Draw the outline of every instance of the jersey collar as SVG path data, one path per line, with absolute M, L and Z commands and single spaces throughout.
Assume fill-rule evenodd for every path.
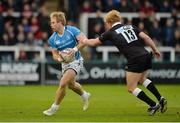
M 57 31 L 58 36 L 61 37 L 62 37 L 65 31 L 65 26 L 62 34 L 59 34 Z
M 112 27 L 117 26 L 115 25 L 121 24 L 121 22 L 117 22 L 113 24 Z

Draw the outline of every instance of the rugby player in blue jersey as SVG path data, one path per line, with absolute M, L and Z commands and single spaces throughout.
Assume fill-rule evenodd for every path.
M 78 82 L 76 82 L 76 75 L 79 73 L 83 66 L 83 59 L 79 50 L 84 47 L 84 44 L 78 42 L 79 40 L 83 40 L 87 37 L 77 28 L 73 26 L 66 25 L 66 21 L 65 14 L 62 12 L 52 12 L 50 15 L 50 24 L 51 28 L 53 31 L 53 33 L 49 39 L 48 43 L 52 49 L 52 55 L 54 60 L 57 61 L 62 64 L 62 72 L 63 74 L 60 80 L 58 89 L 57 89 L 54 102 L 53 103 L 50 108 L 44 111 L 43 110 L 43 114 L 50 116 L 56 113 L 59 108 L 61 103 L 63 99 L 66 94 L 66 91 L 67 87 L 72 90 L 76 93 L 81 96 L 83 103 L 83 110 L 87 109 L 89 105 L 89 101 L 90 93 L 86 92 Z M 69 48 L 69 54 L 68 52 L 69 57 L 75 56 L 73 57 L 75 57 L 73 61 L 67 63 L 64 60 L 60 55 L 61 51 L 65 50 Z

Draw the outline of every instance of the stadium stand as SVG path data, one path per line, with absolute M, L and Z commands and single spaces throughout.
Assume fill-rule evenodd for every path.
M 165 47 L 169 47 L 174 48 L 175 52 L 176 59 L 180 60 L 179 59 L 180 39 L 180 0 L 160 0 L 156 1 L 152 0 L 56 0 L 57 10 L 61 10 L 66 11 L 68 20 L 68 24 L 79 25 L 83 31 L 87 34 L 89 38 L 94 38 L 101 34 L 104 30 L 103 16 L 106 12 L 110 10 L 115 9 L 121 12 L 124 18 L 124 23 L 131 23 L 135 25 L 151 36 L 154 40 L 158 46 Z M 17 60 L 20 56 L 19 60 L 23 60 L 21 55 L 27 55 L 26 60 L 31 60 L 41 58 L 46 58 L 44 59 L 51 60 L 47 55 L 47 57 L 43 57 L 43 54 L 48 54 L 47 43 L 47 39 L 51 33 L 49 26 L 49 10 L 45 7 L 46 0 L 15 0 L 17 1 L 9 0 L 1 0 L 0 3 L 0 21 L 0 47 L 5 46 L 12 46 L 19 50 L 10 51 L 5 51 L 0 53 L 0 60 L 6 61 L 13 60 Z M 102 55 L 95 48 L 91 48 L 87 51 L 94 53 L 94 51 L 97 55 L 90 56 L 85 59 L 90 59 L 94 60 L 102 58 L 98 55 Z M 39 49 L 37 52 L 25 47 L 39 47 L 33 49 Z M 45 48 L 47 52 L 43 53 L 42 52 L 41 48 Z M 81 23 L 82 18 L 87 21 L 85 23 Z M 106 46 L 111 46 L 111 43 L 107 43 Z M 3 51 L 4 48 L 0 48 L 2 52 Z M 18 53 L 13 53 L 14 51 Z

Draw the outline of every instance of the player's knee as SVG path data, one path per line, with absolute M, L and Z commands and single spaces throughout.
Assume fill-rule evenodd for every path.
M 60 87 L 62 89 L 66 88 L 67 87 L 67 83 L 63 82 L 61 82 Z

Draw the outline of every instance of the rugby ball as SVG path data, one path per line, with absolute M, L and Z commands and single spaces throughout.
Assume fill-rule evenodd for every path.
M 66 49 L 59 52 L 59 53 L 61 57 L 64 61 L 66 63 L 72 62 L 75 58 L 76 57 L 68 57 L 68 55 L 70 51 L 69 49 Z

